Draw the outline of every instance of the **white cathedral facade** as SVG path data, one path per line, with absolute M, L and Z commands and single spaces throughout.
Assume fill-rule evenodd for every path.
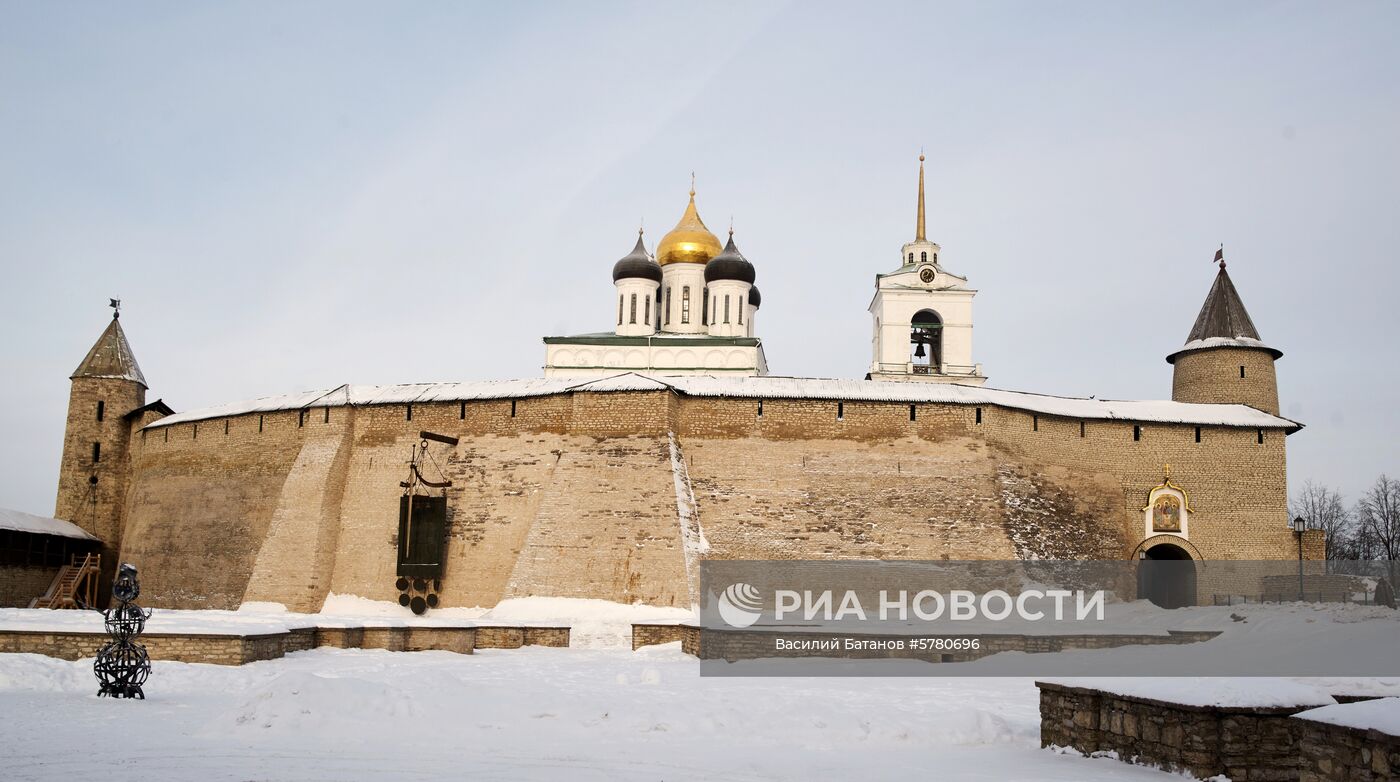
M 569 336 L 546 336 L 545 377 L 599 377 L 632 370 L 659 375 L 767 376 L 768 368 L 761 340 L 756 336 L 755 319 L 761 304 L 754 266 L 737 250 L 732 229 L 724 247 L 698 216 L 693 186 L 688 204 L 677 226 L 664 236 L 653 255 L 648 252 L 640 232 L 634 249 L 614 264 L 615 325 L 612 331 Z M 870 308 L 874 323 L 869 380 L 948 382 L 981 385 L 987 379 L 972 357 L 972 301 L 976 291 L 967 287 L 967 279 L 949 272 L 939 263 L 940 246 L 926 239 L 923 158 L 920 154 L 918 201 L 915 239 L 902 247 L 900 268 L 876 276 L 876 290 Z

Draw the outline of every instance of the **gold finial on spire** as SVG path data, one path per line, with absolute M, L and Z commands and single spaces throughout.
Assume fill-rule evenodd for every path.
M 692 200 L 696 194 L 695 185 L 695 173 L 693 170 L 691 173 L 691 184 L 689 194 Z
M 919 169 L 918 203 L 917 208 L 916 237 L 916 241 L 926 241 L 925 218 L 924 157 L 922 147 L 919 157 L 920 164 Z
M 1164 464 L 1164 484 L 1170 482 L 1171 472 L 1171 464 Z

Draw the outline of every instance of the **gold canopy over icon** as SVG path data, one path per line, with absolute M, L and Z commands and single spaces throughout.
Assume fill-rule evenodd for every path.
M 662 238 L 656 249 L 656 261 L 663 266 L 672 263 L 690 263 L 705 264 L 722 251 L 722 246 L 717 237 L 709 231 L 699 216 L 695 204 L 695 190 L 693 176 L 689 202 L 682 217 L 675 227 Z

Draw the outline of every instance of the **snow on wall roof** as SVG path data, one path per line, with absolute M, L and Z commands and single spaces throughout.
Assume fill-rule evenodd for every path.
M 1322 688 L 1301 682 L 1277 678 L 1212 678 L 1191 680 L 1153 677 L 1149 678 L 1057 678 L 1041 680 L 1050 684 L 1096 690 L 1124 696 L 1192 706 L 1236 708 L 1278 708 L 1304 706 L 1321 706 L 1335 704 L 1335 699 Z
M 184 412 L 152 422 L 146 428 L 157 428 L 176 424 L 251 413 L 330 406 L 392 404 L 527 398 L 582 391 L 600 392 L 673 390 L 689 396 L 767 399 L 813 399 L 978 405 L 996 405 L 1035 413 L 1073 418 L 1297 430 L 1301 424 L 1240 404 L 1204 404 L 1167 401 L 1121 401 L 1063 397 L 953 384 L 889 382 L 845 379 L 771 377 L 664 376 L 627 372 L 599 379 L 557 378 L 370 386 L 343 386 L 327 391 L 313 391 L 262 398 Z
M 15 510 L 0 508 L 0 529 L 36 534 L 51 535 L 86 540 L 98 541 L 99 539 L 69 521 L 39 516 Z
M 1191 340 L 1167 357 L 1168 363 L 1174 363 L 1177 358 L 1183 354 L 1194 351 L 1223 347 L 1252 348 L 1266 350 L 1276 359 L 1282 357 L 1282 352 L 1269 346 L 1261 340 L 1242 336 L 1233 338 L 1227 337 L 1213 337 Z
M 1400 698 L 1391 697 L 1345 704 L 1329 705 L 1295 714 L 1295 718 L 1360 729 L 1371 729 L 1393 736 L 1400 736 Z

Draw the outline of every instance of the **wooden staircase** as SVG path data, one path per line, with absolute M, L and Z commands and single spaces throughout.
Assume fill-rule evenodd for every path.
M 73 554 L 71 562 L 61 568 L 44 595 L 31 600 L 29 608 L 73 609 L 93 607 L 96 601 L 100 566 L 100 555 L 92 552 L 87 554 Z

